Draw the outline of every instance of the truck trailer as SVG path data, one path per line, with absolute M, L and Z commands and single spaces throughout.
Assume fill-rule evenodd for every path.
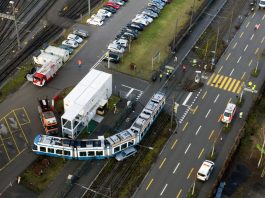
M 56 63 L 62 64 L 62 58 L 60 56 L 54 55 L 47 53 L 46 53 L 42 50 L 40 50 L 40 53 L 35 53 L 35 56 L 34 54 L 33 59 L 36 64 L 43 65 L 51 62 Z
M 61 57 L 63 62 L 66 62 L 69 58 L 69 52 L 68 50 L 53 46 L 48 46 L 44 51 L 44 52 L 49 54 L 54 55 Z

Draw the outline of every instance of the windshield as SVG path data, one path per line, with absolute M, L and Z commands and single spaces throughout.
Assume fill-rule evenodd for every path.
M 205 175 L 201 173 L 198 173 L 199 176 L 205 177 Z
M 39 78 L 38 77 L 34 77 L 33 80 L 36 81 L 41 81 L 39 82 L 43 81 Z
M 225 112 L 224 113 L 224 117 L 231 117 L 231 113 Z
M 57 124 L 55 125 L 53 125 L 47 126 L 47 130 L 56 129 L 57 128 Z

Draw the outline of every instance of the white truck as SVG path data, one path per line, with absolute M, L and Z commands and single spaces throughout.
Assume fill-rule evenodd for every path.
M 92 69 L 75 87 L 64 99 L 64 109 L 65 113 L 61 116 L 62 130 L 62 135 L 71 138 L 76 138 L 81 131 L 87 126 L 91 119 L 93 119 L 97 112 L 98 108 L 101 108 L 107 104 L 108 100 L 112 93 L 112 75 L 98 70 Z
M 56 63 L 62 64 L 62 58 L 56 55 L 51 55 L 53 54 L 46 53 L 42 50 L 40 50 L 40 53 L 39 53 L 34 56 L 33 55 L 33 59 L 36 64 L 43 65 L 51 62 Z
M 69 58 L 69 51 L 58 47 L 52 46 L 51 45 L 47 47 L 44 51 L 44 52 L 49 54 L 54 55 L 61 57 L 63 62 L 66 62 Z

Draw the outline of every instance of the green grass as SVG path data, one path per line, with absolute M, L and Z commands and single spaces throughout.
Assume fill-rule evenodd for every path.
M 251 72 L 251 76 L 254 77 L 258 77 L 260 72 L 260 69 L 256 68 L 258 69 L 254 68 Z
M 179 27 L 183 27 L 189 21 L 190 17 L 188 14 L 191 10 L 191 5 L 193 5 L 193 0 L 174 0 L 166 6 L 157 19 L 144 30 L 136 41 L 132 42 L 131 48 L 131 52 L 125 54 L 122 59 L 122 63 L 118 65 L 115 69 L 121 72 L 141 78 L 149 80 L 151 76 L 151 71 L 159 68 L 161 64 L 167 57 L 170 51 L 169 45 L 172 40 L 175 33 L 177 17 L 178 19 L 178 26 Z M 153 69 L 152 64 L 151 58 L 159 51 L 160 53 L 160 62 L 155 61 Z M 136 71 L 131 71 L 129 66 L 131 62 L 136 64 Z M 204 1 L 196 1 L 195 11 L 203 2 Z M 178 32 L 181 28 L 178 28 Z
M 111 111 L 114 107 L 114 104 L 117 104 L 119 102 L 120 98 L 120 97 L 113 95 L 112 95 L 109 100 L 108 103 L 108 107 Z

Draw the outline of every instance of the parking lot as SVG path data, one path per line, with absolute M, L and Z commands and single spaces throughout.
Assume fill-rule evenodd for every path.
M 11 111 L 2 118 L 0 120 L 0 172 L 19 155 L 27 148 L 28 143 L 29 143 L 27 138 L 23 129 L 23 126 L 29 124 L 30 120 L 26 111 L 25 108 L 19 108 Z

